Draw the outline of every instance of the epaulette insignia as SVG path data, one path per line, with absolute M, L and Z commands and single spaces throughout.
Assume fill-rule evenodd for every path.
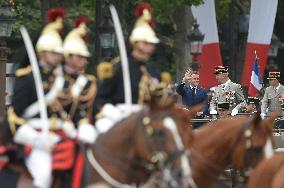
M 90 74 L 86 74 L 87 79 L 90 81 L 95 81 L 96 79 L 96 77 L 95 76 Z
M 18 77 L 24 76 L 28 74 L 32 71 L 32 67 L 30 66 L 28 66 L 24 68 L 21 68 L 17 70 L 16 70 L 15 74 L 17 78 Z
M 97 75 L 99 80 L 103 80 L 105 79 L 112 78 L 113 76 L 113 64 L 110 62 L 102 62 L 98 65 L 97 70 Z

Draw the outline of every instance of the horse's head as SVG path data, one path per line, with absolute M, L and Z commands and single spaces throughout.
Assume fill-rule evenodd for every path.
M 263 120 L 262 121 L 258 112 L 250 121 L 246 121 L 243 125 L 241 130 L 239 133 L 238 137 L 236 137 L 235 146 L 233 150 L 232 156 L 233 164 L 236 168 L 241 170 L 248 169 L 255 167 L 260 160 L 265 156 L 273 155 L 272 141 L 273 135 L 272 136 L 273 130 L 273 122 L 276 117 L 276 114 L 274 114 L 270 117 Z
M 160 186 L 163 184 L 168 187 L 183 187 L 185 183 L 183 177 L 187 176 L 189 168 L 184 146 L 184 139 L 189 139 L 191 132 L 189 125 L 189 118 L 192 116 L 190 111 L 188 111 L 178 106 L 175 105 L 175 98 L 169 97 L 162 99 L 151 99 L 150 107 L 141 117 L 140 127 L 136 129 L 135 136 L 136 151 L 135 152 L 137 161 L 142 161 L 142 168 L 147 171 L 149 176 L 151 174 L 150 180 L 154 178 Z M 186 136 L 180 136 L 181 130 Z

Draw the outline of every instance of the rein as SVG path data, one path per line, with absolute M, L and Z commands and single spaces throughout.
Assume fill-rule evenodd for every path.
M 119 187 L 134 188 L 138 186 L 129 185 L 121 183 L 110 176 L 103 168 L 96 159 L 93 152 L 91 148 L 90 147 L 87 151 L 87 157 L 89 161 L 92 166 L 99 174 L 102 178 L 110 184 L 115 187 Z M 153 127 L 151 126 L 146 125 L 148 121 L 156 119 L 160 119 L 162 117 L 166 117 L 169 113 L 158 114 L 156 115 L 151 116 L 151 118 L 144 113 L 144 111 L 142 111 L 138 116 L 137 120 L 138 119 L 140 123 L 136 124 L 135 125 L 143 128 L 144 136 L 144 140 L 145 144 L 149 151 L 153 151 L 153 148 L 147 143 L 145 135 L 152 135 L 155 131 Z M 131 165 L 136 165 L 141 167 L 148 172 L 152 173 L 157 170 L 156 161 L 164 157 L 160 152 L 159 154 L 159 152 L 149 158 L 151 162 L 146 161 L 142 161 L 135 159 L 130 159 L 126 157 L 121 156 L 117 156 L 121 159 L 128 162 L 131 160 Z M 133 171 L 135 170 L 129 169 L 132 170 L 131 174 L 136 173 L 137 170 Z M 117 161 L 121 163 L 122 164 L 121 160 L 109 160 L 112 161 Z M 105 150 L 105 152 L 108 152 L 108 150 Z M 120 166 L 124 167 L 125 166 L 120 165 Z

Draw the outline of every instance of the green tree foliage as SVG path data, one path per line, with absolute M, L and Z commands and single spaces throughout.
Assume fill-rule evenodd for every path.
M 95 35 L 94 37 L 95 22 L 94 24 L 95 16 L 96 0 L 78 0 L 74 1 L 64 0 L 8 0 L 13 6 L 13 11 L 16 17 L 13 29 L 13 40 L 16 40 L 15 43 L 22 43 L 19 28 L 22 24 L 27 28 L 32 38 L 36 38 L 42 27 L 44 22 L 42 19 L 42 7 L 43 3 L 48 4 L 48 7 L 65 7 L 67 11 L 67 16 L 65 20 L 65 27 L 63 37 L 72 28 L 72 20 L 76 17 L 83 14 L 88 16 L 90 20 L 89 27 L 90 31 L 89 40 L 89 47 L 93 55 L 94 53 L 94 43 Z M 153 8 L 153 12 L 157 25 L 156 31 L 160 36 L 164 36 L 169 39 L 172 40 L 174 32 L 175 24 L 172 17 L 175 10 L 179 7 L 185 5 L 198 5 L 203 3 L 203 0 L 143 0 L 146 2 L 150 2 Z M 109 4 L 113 4 L 118 8 L 121 15 L 122 15 L 121 19 L 123 27 L 130 33 L 135 19 L 134 14 L 134 7 L 142 1 L 140 0 L 101 0 L 102 4 L 102 11 L 103 15 L 107 14 Z M 228 15 L 228 7 L 231 1 L 232 0 L 215 0 L 218 21 L 222 19 Z M 172 61 L 170 59 L 172 51 L 171 47 L 163 48 L 163 51 L 156 53 L 159 54 L 169 54 L 165 56 L 161 55 L 163 57 L 167 57 L 168 61 Z M 89 60 L 94 62 L 94 57 Z M 160 60 L 164 58 L 156 58 Z
M 21 25 L 23 25 L 27 28 L 31 35 L 35 35 L 41 27 L 42 25 L 41 14 L 40 1 L 36 0 L 32 0 L 28 1 L 24 0 L 11 1 L 12 8 L 12 10 L 15 16 L 15 21 L 13 27 L 13 37 L 17 39 L 21 39 L 19 29 Z
M 216 13 L 217 21 L 219 21 L 227 17 L 229 13 L 229 6 L 232 0 L 215 0 L 215 5 Z

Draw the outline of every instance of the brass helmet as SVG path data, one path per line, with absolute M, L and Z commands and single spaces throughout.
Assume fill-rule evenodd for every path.
M 59 53 L 63 54 L 63 52 L 62 39 L 59 33 L 63 28 L 63 21 L 65 14 L 65 9 L 61 8 L 53 8 L 55 9 L 50 9 L 47 13 L 48 24 L 46 25 L 41 33 L 36 45 L 36 50 L 38 53 L 41 52 L 46 51 Z
M 143 2 L 137 7 L 135 11 L 135 15 L 139 17 L 137 20 L 130 36 L 130 43 L 133 44 L 136 42 L 144 42 L 151 43 L 155 44 L 160 42 L 160 41 L 157 37 L 151 25 L 153 26 L 154 25 L 150 23 L 154 23 L 152 18 L 151 11 L 151 6 L 149 3 Z
M 64 41 L 63 47 L 64 49 L 64 56 L 67 57 L 71 54 L 78 55 L 85 57 L 89 57 L 90 55 L 87 45 L 84 39 L 87 35 L 88 34 L 87 30 L 87 26 L 88 18 L 85 16 L 81 16 L 74 21 L 74 26 L 75 28 L 71 31 L 69 33 L 66 37 Z

